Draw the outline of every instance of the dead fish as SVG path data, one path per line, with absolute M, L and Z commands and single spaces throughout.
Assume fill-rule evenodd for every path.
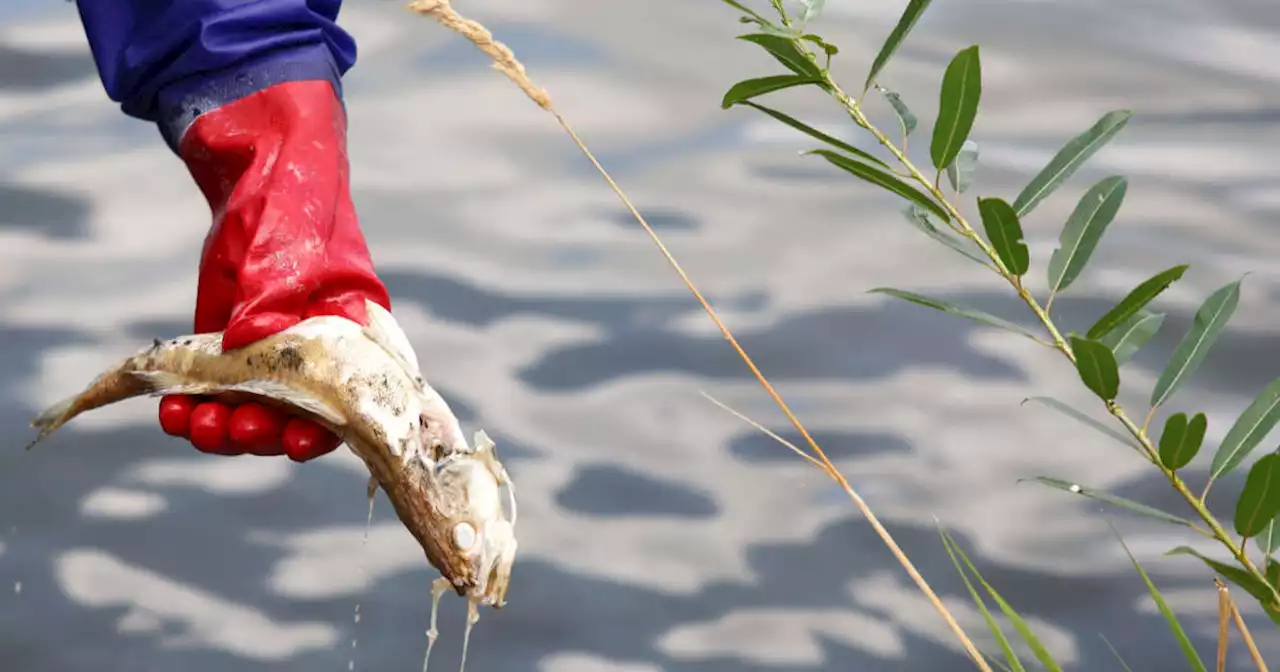
M 220 333 L 193 334 L 154 343 L 103 373 L 82 392 L 43 411 L 31 424 L 40 430 L 29 449 L 79 414 L 133 397 L 175 394 L 241 396 L 309 417 L 338 435 L 371 471 L 370 496 L 376 484 L 386 493 L 400 520 L 421 545 L 430 563 L 442 574 L 436 585 L 446 585 L 469 600 L 469 622 L 477 616 L 476 605 L 504 606 L 517 546 L 514 530 L 516 511 L 514 487 L 490 439 L 480 430 L 470 446 L 448 404 L 422 377 L 415 352 L 389 311 L 368 301 L 369 327 L 335 316 L 314 317 L 252 345 L 223 353 Z M 504 513 L 502 488 L 506 487 L 510 518 Z

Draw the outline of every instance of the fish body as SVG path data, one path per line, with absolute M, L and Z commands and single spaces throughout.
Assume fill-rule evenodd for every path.
M 84 391 L 44 411 L 31 424 L 40 430 L 32 446 L 84 412 L 136 396 L 182 394 L 248 398 L 308 417 L 336 433 L 367 466 L 373 480 L 387 495 L 401 521 L 422 547 L 428 559 L 457 592 L 475 603 L 503 607 L 517 546 L 514 534 L 515 504 L 513 485 L 497 456 L 494 445 L 483 432 L 477 432 L 475 445 L 469 445 L 446 401 L 422 378 L 415 352 L 389 311 L 368 301 L 369 327 L 335 316 L 313 317 L 277 334 L 244 347 L 223 352 L 220 333 L 195 334 L 155 342 L 100 375 Z M 504 513 L 502 487 L 507 487 L 512 519 Z

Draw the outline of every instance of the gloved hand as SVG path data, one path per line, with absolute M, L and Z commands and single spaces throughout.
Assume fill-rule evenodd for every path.
M 223 348 L 243 347 L 316 315 L 339 315 L 367 326 L 365 299 L 391 309 L 387 290 L 375 273 L 350 197 L 346 143 L 346 116 L 329 81 L 298 81 L 277 84 L 199 116 L 183 136 L 178 151 L 215 214 L 201 258 L 194 328 L 197 334 L 225 330 Z M 166 433 L 188 439 L 201 452 L 223 454 L 287 455 L 295 461 L 306 461 L 333 451 L 340 443 L 339 438 L 313 422 L 253 402 L 234 407 L 215 399 L 168 396 L 160 401 L 159 422 Z

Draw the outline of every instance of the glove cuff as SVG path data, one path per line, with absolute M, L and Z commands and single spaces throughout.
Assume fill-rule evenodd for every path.
M 377 277 L 350 198 L 346 144 L 346 118 L 333 89 L 322 80 L 283 82 L 201 115 L 184 135 L 178 152 L 208 200 L 214 219 L 202 253 L 196 303 L 195 330 L 200 333 L 224 330 L 224 348 L 231 349 L 268 336 L 314 314 L 338 315 L 366 324 L 365 299 L 389 306 L 386 288 Z
M 158 93 L 159 129 L 170 149 L 177 154 L 183 137 L 198 117 L 264 89 L 285 82 L 322 80 L 330 83 L 340 104 L 344 105 L 340 70 L 327 46 L 322 43 L 276 50 L 214 73 L 204 73 L 179 80 L 165 87 Z

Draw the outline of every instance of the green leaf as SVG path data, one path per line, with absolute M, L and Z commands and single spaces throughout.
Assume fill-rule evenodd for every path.
M 1170 470 L 1181 469 L 1192 461 L 1201 447 L 1207 426 L 1207 418 L 1204 413 L 1198 413 L 1189 422 L 1186 414 L 1181 412 L 1173 415 L 1167 419 L 1159 441 L 1159 457 L 1162 464 Z
M 1159 509 L 1101 491 L 1085 487 L 1059 479 L 1044 476 L 1028 479 L 1054 488 L 1123 508 L 1135 513 L 1169 523 L 1194 528 L 1193 523 L 1189 520 L 1165 512 Z
M 773 24 L 768 22 L 759 23 L 761 33 L 782 38 L 788 40 L 792 40 L 801 38 L 803 32 L 799 29 L 794 27 Z
M 1056 399 L 1049 397 L 1032 397 L 1023 401 L 1034 401 L 1060 412 L 1098 431 L 1135 450 L 1139 450 L 1138 445 L 1128 436 L 1091 418 L 1074 408 Z
M 1134 556 L 1118 533 L 1116 535 L 1128 556 L 1140 575 L 1159 610 L 1177 640 L 1180 647 L 1189 664 L 1198 672 L 1207 672 L 1203 662 L 1188 637 L 1176 616 L 1144 569 Z
M 802 23 L 806 23 L 817 18 L 822 13 L 825 4 L 825 0 L 801 0 L 803 7 L 798 20 Z
M 936 169 L 942 171 L 954 161 L 970 132 L 977 114 L 981 92 L 981 71 L 978 44 L 959 51 L 946 69 L 941 88 L 939 111 L 931 143 L 931 158 Z
M 1029 251 L 1023 239 L 1023 232 L 1016 213 L 1008 203 L 998 198 L 978 199 L 978 207 L 986 234 L 997 254 L 1008 270 L 1015 276 L 1021 276 L 1027 272 L 1030 262 Z
M 1098 339 L 1109 333 L 1134 315 L 1176 281 L 1181 278 L 1188 266 L 1184 264 L 1163 271 L 1140 284 L 1094 324 L 1086 333 L 1089 338 Z
M 945 220 L 949 220 L 947 213 L 943 208 L 924 194 L 914 189 L 893 175 L 851 158 L 828 150 L 812 150 L 806 154 L 816 154 L 820 155 L 834 165 L 864 180 L 893 192 L 927 208 Z
M 1122 366 L 1157 333 L 1165 318 L 1165 314 L 1142 311 L 1133 316 L 1101 338 L 1100 341 L 1112 349 L 1118 366 Z
M 1200 365 L 1218 338 L 1238 305 L 1242 278 L 1220 288 L 1207 298 L 1197 311 L 1191 328 L 1179 343 L 1158 380 L 1151 397 L 1151 407 L 1157 407 L 1165 402 L 1176 390 Z
M 950 232 L 943 223 L 939 222 L 928 212 L 911 203 L 902 212 L 910 223 L 931 237 L 972 260 L 983 265 L 990 266 L 989 261 L 977 246 L 970 240 L 959 236 Z
M 1025 217 L 1042 200 L 1052 193 L 1079 168 L 1082 164 L 1102 147 L 1126 125 L 1132 115 L 1131 110 L 1116 110 L 1106 114 L 1087 130 L 1066 143 L 1042 170 L 1023 189 L 1015 200 L 1014 206 L 1020 217 Z
M 947 535 L 945 531 L 940 529 L 944 545 L 953 564 L 969 592 L 972 600 L 982 614 L 989 630 L 999 645 L 1011 671 L 1024 672 L 1026 671 L 999 625 L 988 609 L 985 602 L 968 577 L 967 573 L 961 565 L 953 548 L 956 542 Z
M 1266 566 L 1264 572 L 1267 586 L 1270 587 L 1280 586 L 1280 564 L 1273 558 L 1269 556 L 1265 558 Z M 1260 606 L 1262 606 L 1263 610 L 1275 624 L 1280 625 L 1280 609 L 1277 595 L 1273 592 L 1270 599 L 1259 599 Z
M 893 55 L 929 5 L 932 0 L 910 0 L 900 19 L 875 58 L 864 85 L 864 91 L 870 88 L 879 73 Z
M 755 43 L 765 49 L 781 63 L 796 74 L 811 77 L 815 79 L 821 79 L 823 75 L 821 68 L 794 44 L 792 40 L 782 36 L 763 33 L 754 33 L 740 36 L 739 39 Z
M 797 75 L 777 75 L 741 81 L 735 84 L 727 91 L 722 100 L 722 109 L 727 109 L 736 103 L 741 103 L 757 96 L 792 87 L 819 83 L 820 80 L 805 76 Z
M 969 187 L 978 164 L 979 152 L 977 143 L 971 140 L 965 140 L 957 157 L 946 169 L 946 174 L 949 182 L 954 190 L 959 193 L 964 193 Z
M 1270 383 L 1239 416 L 1222 441 L 1214 457 L 1210 472 L 1210 480 L 1214 480 L 1229 472 L 1239 465 L 1273 429 L 1280 420 L 1280 378 Z
M 901 98 L 899 94 L 884 87 L 877 84 L 876 89 L 883 95 L 894 111 L 899 120 L 901 129 L 905 138 L 911 134 L 916 128 L 918 124 L 918 119 Z
M 1076 366 L 1082 380 L 1088 388 L 1105 401 L 1112 401 L 1117 395 L 1120 381 L 1117 364 L 1110 348 L 1100 342 L 1073 336 L 1070 340 L 1076 359 Z
M 791 127 L 819 140 L 885 168 L 890 168 L 884 161 L 864 151 L 836 138 L 811 127 L 788 115 L 752 101 L 743 101 L 739 104 L 754 108 Z
M 1051 672 L 1062 672 L 1060 665 L 1056 662 L 1020 615 L 983 577 L 964 552 L 944 531 L 944 539 L 950 540 L 950 545 L 992 598 L 997 604 L 1035 656 L 1045 668 Z
M 1258 547 L 1264 554 L 1269 556 L 1280 548 L 1280 516 L 1271 520 L 1264 530 L 1254 539 Z
M 1127 180 L 1119 175 L 1104 179 L 1096 184 L 1081 198 L 1073 212 L 1069 217 L 1059 238 L 1060 246 L 1053 252 L 1048 267 L 1050 294 L 1067 289 L 1083 270 L 1106 229 L 1118 212 L 1127 190 Z
M 1252 537 L 1261 532 L 1280 512 L 1280 454 L 1272 453 L 1257 460 L 1250 469 L 1245 484 L 1237 502 L 1234 521 L 1235 531 L 1243 537 Z
M 837 46 L 826 42 L 824 39 L 817 35 L 811 34 L 805 34 L 800 39 L 809 41 L 820 47 L 825 53 L 829 57 L 835 56 L 840 52 Z
M 1209 558 L 1198 551 L 1188 546 L 1179 546 L 1165 553 L 1166 556 L 1181 555 L 1189 555 L 1199 559 L 1220 575 L 1243 589 L 1260 602 L 1261 606 L 1269 611 L 1268 606 L 1274 599 L 1272 589 L 1259 579 L 1244 569 Z
M 1020 326 L 979 310 L 893 288 L 880 287 L 869 290 L 869 293 L 880 293 L 884 294 L 936 309 L 940 311 L 965 318 L 978 323 L 1010 331 L 1034 340 L 1038 340 L 1035 335 Z

